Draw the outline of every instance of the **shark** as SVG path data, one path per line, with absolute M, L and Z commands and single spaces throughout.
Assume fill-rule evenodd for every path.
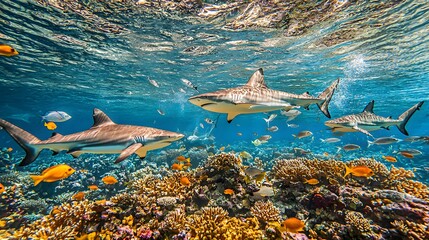
M 134 153 L 138 155 L 141 159 L 145 158 L 147 151 L 165 147 L 185 136 L 179 133 L 149 127 L 128 125 L 116 124 L 101 110 L 95 108 L 93 111 L 93 126 L 87 130 L 67 135 L 62 135 L 58 133 L 53 133 L 51 137 L 46 140 L 40 140 L 35 136 L 5 120 L 0 119 L 0 127 L 4 129 L 26 152 L 24 159 L 20 162 L 19 166 L 25 166 L 33 162 L 44 148 L 53 151 L 53 156 L 62 151 L 64 151 L 76 158 L 85 153 L 102 154 L 119 154 L 114 163 L 118 163 L 124 160 Z
M 349 115 L 344 116 L 336 119 L 330 120 L 325 122 L 325 125 L 329 127 L 333 132 L 360 132 L 372 137 L 373 137 L 370 131 L 385 129 L 389 130 L 389 127 L 396 126 L 399 130 L 399 131 L 405 135 L 409 135 L 405 127 L 407 123 L 411 117 L 416 111 L 420 109 L 424 102 L 424 100 L 416 104 L 407 110 L 398 117 L 398 119 L 394 119 L 390 116 L 386 117 L 379 116 L 374 114 L 373 110 L 374 106 L 374 100 L 371 100 L 361 113 Z
M 283 109 L 288 111 L 294 108 L 303 107 L 307 110 L 311 104 L 316 104 L 326 117 L 330 118 L 331 116 L 328 110 L 328 106 L 334 92 L 340 80 L 338 79 L 332 83 L 329 87 L 316 97 L 312 96 L 307 92 L 300 94 L 296 94 L 270 89 L 266 84 L 264 78 L 264 73 L 261 67 L 250 77 L 245 85 L 197 95 L 189 98 L 191 103 L 208 111 L 219 113 L 226 113 L 228 124 L 238 115 L 243 114 L 249 114 L 263 112 L 268 112 Z

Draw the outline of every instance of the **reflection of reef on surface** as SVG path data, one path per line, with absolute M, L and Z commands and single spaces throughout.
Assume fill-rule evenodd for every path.
M 10 212 L 0 220 L 3 224 L 0 231 L 0 237 L 12 239 L 28 238 L 45 239 L 63 239 L 77 237 L 85 239 L 201 239 L 213 237 L 220 239 L 305 239 L 309 238 L 352 239 L 429 239 L 429 191 L 426 185 L 412 180 L 413 175 L 412 171 L 393 167 L 389 170 L 386 166 L 372 159 L 363 158 L 343 163 L 336 160 L 301 159 L 277 160 L 272 170 L 262 182 L 246 178 L 245 167 L 239 157 L 230 153 L 222 153 L 209 157 L 199 168 L 189 171 L 167 171 L 163 174 L 143 169 L 136 172 L 132 177 L 125 190 L 108 199 L 69 201 L 52 208 L 51 213 L 37 220 L 13 224 L 11 219 L 19 218 L 19 213 Z M 375 173 L 369 177 L 344 176 L 346 164 L 348 167 L 359 166 L 367 166 Z M 282 221 L 292 218 L 300 219 L 305 225 L 302 233 L 291 233 Z M 256 194 L 263 188 L 273 188 L 274 196 Z M 319 184 L 311 185 L 304 181 L 310 178 L 319 179 Z M 20 195 L 14 196 L 5 192 L 9 203 L 14 198 L 20 199 Z M 191 184 L 183 184 L 182 178 L 187 178 Z

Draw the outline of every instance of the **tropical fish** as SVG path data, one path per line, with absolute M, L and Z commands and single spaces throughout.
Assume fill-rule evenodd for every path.
M 346 169 L 346 174 L 345 172 L 344 179 L 347 175 L 352 174 L 353 176 L 360 177 L 371 177 L 374 173 L 369 167 L 365 166 L 360 166 L 348 167 L 348 166 L 344 164 Z
M 283 225 L 287 232 L 296 233 L 303 231 L 304 231 L 305 223 L 299 219 L 294 217 L 286 219 L 283 223 Z
M 242 133 L 241 132 L 237 132 L 237 136 L 242 136 Z
M 414 155 L 408 152 L 400 152 L 401 155 L 407 158 L 414 158 Z
M 254 146 L 258 146 L 262 144 L 267 143 L 267 141 L 262 141 L 258 139 L 254 139 L 256 140 L 252 141 L 252 143 Z
M 175 170 L 181 171 L 182 170 L 184 165 L 183 164 L 173 163 L 171 167 L 174 171 Z
M 5 150 L 8 152 L 12 152 L 13 150 L 14 149 L 10 147 Z
M 108 185 L 117 183 L 119 181 L 113 176 L 106 176 L 102 178 L 102 182 L 105 184 L 109 184 Z
M 289 111 L 283 110 L 281 110 L 280 114 L 288 117 L 287 122 L 291 121 L 297 117 L 297 116 L 301 114 L 302 113 L 298 110 L 294 109 L 290 109 Z
M 386 145 L 398 142 L 402 140 L 392 137 L 380 137 L 382 138 L 377 138 L 373 141 L 367 141 L 368 143 L 368 147 L 369 147 L 375 144 L 376 145 Z
M 73 201 L 74 200 L 81 201 L 84 199 L 85 193 L 83 192 L 79 192 L 75 194 L 72 196 Z
M 186 79 L 182 78 L 181 80 L 183 84 L 187 85 L 186 86 L 195 90 L 198 92 L 197 87 L 190 81 Z
M 244 159 L 253 159 L 253 156 L 249 153 L 247 151 L 244 151 L 240 152 L 239 156 Z
M 274 196 L 274 191 L 272 187 L 265 186 L 261 186 L 261 187 L 258 192 L 253 192 L 253 196 L 257 198 L 261 198 Z
M 246 85 L 198 95 L 189 98 L 190 102 L 208 111 L 227 114 L 227 120 L 229 124 L 237 115 L 244 114 L 249 114 L 263 112 L 267 112 L 284 109 L 289 110 L 298 106 L 302 106 L 307 109 L 312 104 L 317 104 L 321 111 L 328 117 L 330 117 L 328 106 L 334 92 L 339 82 L 339 79 L 335 81 L 324 91 L 317 97 L 313 97 L 307 92 L 299 95 L 270 89 L 265 84 L 262 67 L 251 76 Z
M 203 130 L 204 128 L 204 127 L 203 123 L 200 123 L 199 125 Z
M 4 44 L 0 44 L 0 56 L 5 56 L 9 57 L 14 56 L 19 54 L 19 52 L 14 49 L 14 48 L 8 45 Z
M 4 185 L 0 183 L 0 194 L 4 192 L 5 190 L 5 189 Z
M 300 139 L 308 137 L 313 135 L 313 133 L 311 131 L 305 130 L 306 131 L 302 131 L 297 134 L 298 135 L 292 134 L 292 136 L 294 136 L 296 138 Z
M 418 103 L 400 115 L 398 119 L 393 119 L 390 117 L 385 118 L 374 114 L 373 110 L 374 104 L 374 100 L 369 103 L 361 113 L 344 116 L 333 120 L 326 121 L 325 125 L 331 128 L 333 132 L 361 132 L 372 137 L 372 135 L 368 132 L 381 129 L 389 129 L 390 126 L 397 126 L 400 132 L 405 135 L 409 135 L 405 127 L 408 121 L 415 112 L 415 111 L 420 109 L 424 101 Z
M 98 186 L 94 185 L 91 185 L 87 187 L 92 191 L 95 191 L 99 189 Z
M 224 194 L 229 195 L 233 195 L 234 194 L 234 190 L 227 188 L 229 189 L 225 189 L 224 192 Z
M 66 178 L 73 174 L 76 170 L 65 164 L 60 164 L 58 165 L 52 166 L 44 170 L 41 174 L 42 175 L 30 175 L 34 182 L 34 186 L 38 185 L 41 182 L 53 182 L 61 180 Z
M 61 151 L 65 150 L 74 157 L 77 157 L 84 153 L 105 154 L 109 154 L 120 153 L 115 162 L 118 163 L 124 160 L 135 152 L 142 160 L 146 155 L 147 151 L 165 147 L 178 140 L 184 137 L 184 135 L 177 133 L 149 127 L 115 124 L 105 113 L 98 109 L 94 109 L 93 115 L 94 125 L 89 129 L 85 131 L 63 136 L 63 135 L 54 132 L 49 139 L 43 141 L 22 129 L 0 118 L 0 127 L 4 128 L 19 144 L 25 150 L 26 155 L 19 166 L 24 166 L 32 163 L 43 149 L 50 149 L 56 154 Z
M 355 150 L 360 149 L 360 146 L 355 144 L 347 144 L 342 147 L 345 151 L 351 151 Z
M 327 138 L 325 139 L 319 139 L 324 143 L 334 143 L 342 141 L 338 138 Z
M 319 182 L 317 179 L 313 178 L 311 179 L 305 180 L 305 183 L 312 185 L 316 185 L 320 183 Z
M 276 132 L 280 129 L 276 126 L 272 126 L 272 127 L 267 128 L 267 131 L 274 132 Z
M 184 162 L 187 161 L 187 158 L 182 155 L 180 157 L 179 155 L 176 159 L 176 160 Z M 188 158 L 189 160 L 191 159 L 189 158 Z
M 277 114 L 272 114 L 268 117 L 270 118 L 262 118 L 266 121 L 268 128 L 270 123 L 270 122 L 274 120 L 277 116 Z
M 55 130 L 57 127 L 57 125 L 53 122 L 45 122 L 44 125 L 48 130 Z
M 46 115 L 42 116 L 42 121 L 51 122 L 64 122 L 72 118 L 70 115 L 65 112 L 61 111 L 51 111 L 46 113 L 44 114 Z
M 394 153 L 400 153 L 398 154 L 407 153 L 413 155 L 422 155 L 422 152 L 420 150 L 414 149 L 408 149 L 404 150 L 394 151 Z
M 273 137 L 270 135 L 262 135 L 262 136 L 258 138 L 258 140 L 263 141 L 267 141 L 271 139 Z
M 255 167 L 249 167 L 245 169 L 245 174 L 250 177 L 252 178 L 258 175 L 265 173 L 265 171 Z
M 159 88 L 159 84 L 154 80 L 149 78 L 148 76 L 147 78 L 150 84 L 154 86 L 155 87 Z
M 397 162 L 397 159 L 395 157 L 391 156 L 382 156 L 382 158 L 389 162 Z
M 189 179 L 187 178 L 189 177 L 181 177 L 180 179 L 180 183 L 185 186 L 189 186 L 191 184 Z

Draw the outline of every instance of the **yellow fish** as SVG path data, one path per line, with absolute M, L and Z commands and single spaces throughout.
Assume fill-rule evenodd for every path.
M 391 162 L 397 162 L 397 159 L 395 157 L 391 156 L 382 156 L 382 159 L 383 157 L 386 161 Z
M 357 166 L 349 168 L 348 166 L 344 166 L 346 167 L 346 172 L 344 176 L 344 179 L 347 175 L 352 174 L 353 176 L 360 177 L 371 177 L 374 173 L 371 169 L 366 166 Z
M 305 183 L 312 185 L 316 185 L 320 183 L 319 182 L 317 179 L 313 178 L 311 179 L 305 180 Z
M 115 177 L 111 176 L 106 176 L 102 178 L 103 183 L 106 184 L 114 184 L 118 182 L 118 181 Z
M 45 122 L 44 125 L 48 130 L 55 130 L 57 127 L 55 123 L 53 122 Z
M 4 186 L 2 186 L 4 185 L 0 183 L 0 194 L 4 192 L 5 190 Z
M 12 47 L 8 45 L 2 44 L 0 44 L 0 56 L 5 56 L 9 57 L 14 56 L 19 54 L 19 52 L 17 51 Z
M 34 186 L 38 185 L 41 181 L 48 182 L 53 182 L 64 179 L 68 177 L 75 172 L 75 169 L 65 164 L 60 164 L 48 168 L 44 170 L 41 174 L 42 175 L 30 175 L 34 182 Z

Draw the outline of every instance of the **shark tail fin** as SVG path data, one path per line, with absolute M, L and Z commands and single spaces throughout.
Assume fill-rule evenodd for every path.
M 43 148 L 38 147 L 36 144 L 40 142 L 40 139 L 39 139 L 33 135 L 26 131 L 2 119 L 0 119 L 0 127 L 6 130 L 11 137 L 25 150 L 26 154 L 25 158 L 23 159 L 19 165 L 20 166 L 24 166 L 29 164 L 35 160 L 36 159 Z
M 324 100 L 321 104 L 317 104 L 317 105 L 319 108 L 324 114 L 326 116 L 329 118 L 331 118 L 331 116 L 328 109 L 328 106 L 335 91 L 335 90 L 337 87 L 340 80 L 339 78 L 336 80 L 327 88 L 318 96 L 319 99 Z
M 409 135 L 405 127 L 407 123 L 411 117 L 415 112 L 415 111 L 420 109 L 424 102 L 425 101 L 422 101 L 416 104 L 412 107 L 399 116 L 399 120 L 401 120 L 401 123 L 397 126 L 400 132 L 407 136 Z
M 44 178 L 43 175 L 30 175 L 30 176 L 34 182 L 34 186 L 36 186 L 41 182 L 45 179 Z

